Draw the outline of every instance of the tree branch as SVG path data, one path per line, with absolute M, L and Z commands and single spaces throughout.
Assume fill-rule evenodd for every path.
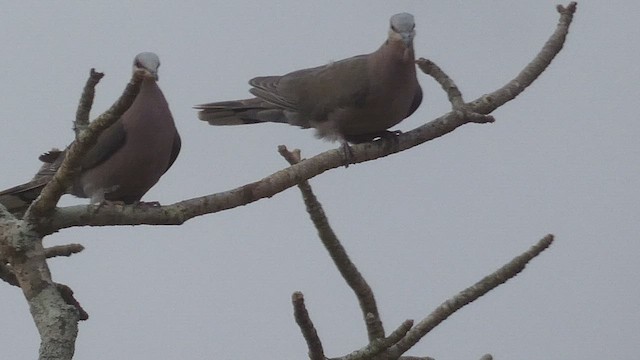
M 440 67 L 430 60 L 421 58 L 416 61 L 417 66 L 426 74 L 429 75 L 440 84 L 442 88 L 447 94 L 449 100 L 454 110 L 463 107 L 465 104 L 462 94 L 455 83 Z
M 376 339 L 384 338 L 384 329 L 378 311 L 375 299 L 372 290 L 364 278 L 350 259 L 346 251 L 333 231 L 323 210 L 322 206 L 317 199 L 307 181 L 301 181 L 298 185 L 308 212 L 322 242 L 340 273 L 346 282 L 355 293 L 360 305 L 367 328 L 368 337 L 370 342 Z M 292 165 L 299 163 L 301 159 L 299 150 L 294 150 L 294 152 L 289 152 L 285 146 L 280 146 L 278 149 L 281 155 Z
M 50 258 L 55 257 L 64 256 L 68 257 L 72 255 L 80 252 L 84 250 L 84 246 L 77 244 L 73 243 L 69 244 L 49 247 L 44 249 L 45 255 L 46 258 Z
M 461 91 L 454 82 L 441 68 L 431 61 L 420 57 L 416 62 L 418 66 L 424 73 L 433 77 L 441 86 L 447 94 L 449 100 L 452 105 L 452 109 L 458 117 L 464 119 L 468 122 L 473 123 L 491 123 L 495 121 L 494 116 L 479 113 L 474 111 L 471 107 L 464 102 Z
M 90 75 L 83 90 L 76 114 L 76 117 L 73 128 L 77 138 L 82 132 L 86 130 L 89 124 L 90 111 L 92 107 L 95 95 L 95 87 L 104 76 L 104 73 L 96 72 L 93 67 L 90 71 Z
M 547 41 L 534 59 L 512 80 L 507 84 L 494 92 L 484 95 L 470 103 L 470 106 L 473 111 L 483 114 L 488 114 L 520 94 L 532 83 L 537 79 L 561 50 L 565 41 L 577 6 L 577 2 L 571 2 L 566 8 L 558 5 L 557 9 L 561 16 L 555 31 Z
M 38 218 L 38 229 L 44 234 L 49 234 L 61 229 L 78 226 L 148 225 L 180 225 L 192 218 L 206 214 L 210 214 L 244 205 L 272 196 L 296 185 L 301 181 L 310 179 L 331 169 L 342 167 L 344 163 L 342 148 L 325 152 L 275 173 L 255 182 L 224 192 L 190 199 L 166 206 L 142 206 L 138 205 L 122 206 L 103 206 L 98 209 L 91 205 L 81 205 L 55 209 L 49 217 Z M 373 160 L 396 152 L 405 150 L 449 133 L 469 121 L 452 111 L 414 130 L 402 134 L 397 137 L 398 147 L 390 146 L 386 140 L 380 140 L 351 146 L 356 163 Z
M 553 241 L 553 235 L 547 235 L 527 251 L 517 257 L 496 271 L 475 284 L 459 293 L 439 306 L 429 315 L 408 332 L 405 338 L 389 349 L 388 354 L 392 357 L 398 357 L 415 345 L 418 341 L 434 328 L 462 307 L 474 301 L 501 284 L 514 277 L 524 269 L 527 263 L 537 256 L 543 251 L 550 246 Z
M 312 360 L 326 360 L 321 342 L 316 330 L 305 306 L 303 294 L 300 292 L 294 292 L 292 296 L 292 300 L 294 311 L 294 317 L 297 324 L 298 324 L 309 349 L 309 358 Z

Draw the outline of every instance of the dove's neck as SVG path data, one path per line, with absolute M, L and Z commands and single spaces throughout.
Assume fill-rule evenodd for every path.
M 384 62 L 391 63 L 396 63 L 400 64 L 413 63 L 415 62 L 415 56 L 413 46 L 413 44 L 406 46 L 404 42 L 396 39 L 390 38 L 380 47 L 374 56 L 382 58 Z

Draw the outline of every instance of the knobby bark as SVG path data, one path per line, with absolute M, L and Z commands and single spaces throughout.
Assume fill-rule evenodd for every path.
M 73 255 L 83 250 L 82 245 L 72 244 L 45 249 L 42 242 L 45 236 L 62 229 L 79 226 L 149 225 L 179 225 L 192 218 L 229 209 L 267 198 L 296 185 L 302 190 L 307 209 L 332 259 L 359 301 L 369 339 L 366 346 L 340 358 L 346 359 L 430 359 L 426 357 L 410 357 L 402 355 L 432 329 L 456 311 L 519 273 L 527 263 L 551 244 L 553 236 L 546 236 L 530 249 L 497 271 L 443 303 L 428 316 L 416 324 L 408 319 L 386 337 L 372 290 L 346 254 L 306 180 L 344 165 L 342 149 L 334 149 L 305 160 L 281 147 L 280 151 L 291 162 L 291 166 L 252 183 L 227 191 L 186 200 L 168 206 L 76 206 L 57 208 L 57 204 L 75 175 L 82 155 L 93 145 L 101 132 L 115 122 L 129 107 L 139 91 L 141 76 L 135 73 L 123 94 L 111 108 L 92 122 L 88 121 L 96 86 L 103 75 L 92 70 L 82 95 L 74 123 L 76 138 L 56 174 L 22 217 L 9 213 L 0 203 L 0 279 L 21 288 L 41 337 L 40 359 L 71 359 L 74 352 L 79 320 L 89 318 L 67 286 L 53 282 L 46 261 L 48 257 Z M 392 140 L 384 139 L 352 146 L 353 163 L 361 163 L 400 152 L 447 134 L 468 123 L 490 123 L 496 120 L 489 114 L 521 93 L 544 71 L 563 47 L 577 4 L 573 2 L 566 6 L 557 6 L 560 18 L 557 28 L 534 59 L 512 80 L 502 87 L 470 102 L 465 102 L 461 91 L 452 79 L 433 62 L 422 58 L 416 62 L 422 71 L 435 79 L 447 94 L 453 110 Z M 292 298 L 297 321 L 309 346 L 309 356 L 313 359 L 325 359 L 322 344 L 304 304 L 302 293 L 295 293 Z M 491 359 L 487 353 L 482 359 Z

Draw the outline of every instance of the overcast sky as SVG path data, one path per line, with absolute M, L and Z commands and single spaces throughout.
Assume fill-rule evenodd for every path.
M 638 1 L 581 1 L 565 48 L 547 70 L 525 93 L 495 112 L 496 124 L 467 125 L 444 137 L 391 157 L 330 171 L 310 181 L 339 236 L 375 292 L 387 331 L 409 318 L 419 320 L 446 299 L 490 273 L 548 233 L 556 234 L 556 243 L 515 278 L 454 315 L 425 338 L 408 354 L 447 359 L 476 359 L 489 352 L 499 359 L 631 359 L 640 356 L 639 216 L 640 180 L 637 103 L 640 96 Z M 197 119 L 192 104 L 248 97 L 248 80 L 254 76 L 279 74 L 373 51 L 386 39 L 389 16 L 406 10 L 416 15 L 416 56 L 432 59 L 454 78 L 468 101 L 504 85 L 530 61 L 554 30 L 558 19 L 554 1 L 294 1 L 262 2 L 237 0 L 189 2 L 6 2 L 0 13 L 0 117 L 2 125 L 0 189 L 29 180 L 39 165 L 36 156 L 52 147 L 65 147 L 73 138 L 71 127 L 79 97 L 91 67 L 107 73 L 97 89 L 93 118 L 115 101 L 129 79 L 133 57 L 141 51 L 154 51 L 161 57 L 160 82 L 183 139 L 183 150 L 174 166 L 143 199 L 165 204 L 230 189 L 261 178 L 287 166 L 275 149 L 280 144 L 300 149 L 307 158 L 339 145 L 315 139 L 312 131 L 276 124 L 213 128 Z M 329 357 L 341 356 L 366 344 L 366 334 L 355 297 L 343 282 L 317 238 L 296 187 L 267 200 L 190 221 L 179 227 L 70 228 L 46 238 L 46 246 L 79 241 L 87 248 L 81 255 L 49 261 L 55 281 L 69 285 L 92 318 L 80 324 L 76 359 L 303 359 L 308 351 L 291 314 L 290 294 L 301 290 Z M 35 359 L 40 340 L 20 289 L 0 284 L 0 359 Z M 446 112 L 450 105 L 437 84 L 426 75 L 418 74 L 426 97 L 418 111 L 396 128 L 410 130 Z M 83 204 L 86 200 L 64 197 L 64 204 Z

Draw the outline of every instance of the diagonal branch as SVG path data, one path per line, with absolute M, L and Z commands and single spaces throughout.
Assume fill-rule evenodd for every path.
M 66 228 L 80 226 L 149 225 L 180 225 L 195 217 L 215 213 L 251 203 L 262 199 L 271 197 L 291 187 L 295 186 L 301 181 L 310 179 L 331 169 L 344 167 L 342 148 L 327 151 L 272 174 L 260 180 L 223 192 L 185 200 L 171 205 L 148 207 L 140 206 L 102 207 L 98 209 L 90 205 L 80 205 L 54 209 L 50 217 L 40 217 L 37 224 L 40 232 L 44 235 Z M 416 129 L 397 136 L 398 147 L 390 147 L 386 141 L 382 140 L 350 146 L 357 162 L 369 161 L 408 149 L 447 134 L 466 123 L 465 119 L 452 112 L 442 116 Z
M 526 264 L 551 245 L 554 239 L 553 235 L 547 235 L 527 251 L 517 257 L 493 273 L 487 276 L 472 286 L 462 291 L 439 306 L 429 315 L 408 332 L 405 338 L 389 349 L 388 354 L 393 358 L 398 357 L 415 345 L 418 341 L 434 328 L 462 307 L 474 301 L 496 287 L 504 283 L 518 274 L 525 268 Z
M 47 214 L 53 210 L 60 198 L 66 191 L 73 178 L 80 163 L 82 157 L 95 143 L 100 133 L 117 121 L 133 102 L 139 91 L 143 76 L 142 72 L 135 72 L 120 98 L 105 112 L 92 122 L 85 131 L 80 134 L 68 149 L 65 158 L 57 172 L 45 187 L 40 195 L 31 205 L 28 209 L 24 217 L 27 222 L 34 222 L 35 218 L 41 217 Z M 92 95 L 90 91 L 84 91 L 81 103 L 89 103 L 90 101 L 84 98 Z M 95 85 L 90 79 L 86 86 Z
M 483 114 L 488 114 L 520 94 L 540 76 L 563 47 L 567 35 L 577 6 L 577 2 L 572 2 L 566 7 L 558 5 L 557 9 L 561 16 L 555 31 L 547 41 L 543 47 L 533 60 L 512 80 L 507 84 L 501 88 L 483 96 L 471 102 L 471 107 L 473 111 Z
M 330 225 L 321 205 L 315 196 L 308 182 L 303 180 L 298 185 L 308 212 L 322 242 L 340 273 L 346 282 L 356 294 L 366 323 L 369 341 L 384 337 L 384 331 L 372 290 L 364 278 L 350 259 L 346 251 L 333 231 Z M 280 146 L 278 149 L 281 155 L 292 165 L 300 162 L 300 151 L 289 152 L 285 146 Z

